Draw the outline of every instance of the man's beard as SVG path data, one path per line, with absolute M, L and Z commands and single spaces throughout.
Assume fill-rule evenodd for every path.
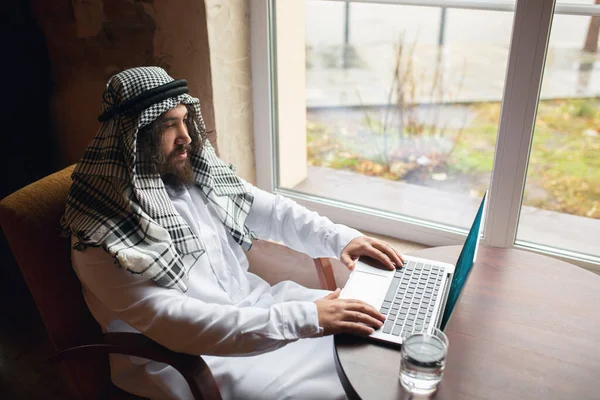
M 176 186 L 181 186 L 193 184 L 195 180 L 194 174 L 189 157 L 191 150 L 191 146 L 179 145 L 172 152 L 166 160 L 162 156 L 157 164 L 158 171 L 165 184 Z M 174 159 L 180 154 L 185 151 L 187 151 L 188 155 L 185 159 L 180 161 Z

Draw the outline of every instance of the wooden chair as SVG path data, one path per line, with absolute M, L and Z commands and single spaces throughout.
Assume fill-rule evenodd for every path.
M 29 185 L 8 196 L 0 202 L 0 222 L 22 274 L 27 284 L 47 330 L 51 342 L 57 353 L 50 361 L 62 363 L 70 380 L 74 396 L 81 399 L 131 399 L 140 398 L 119 390 L 110 383 L 108 353 L 114 353 L 142 357 L 171 365 L 184 376 L 196 399 L 221 399 L 219 392 L 210 370 L 201 357 L 173 352 L 141 334 L 133 333 L 103 333 L 89 311 L 83 297 L 80 284 L 71 266 L 70 249 L 70 239 L 61 236 L 59 222 L 65 208 L 66 199 L 72 181 L 70 177 L 75 166 L 71 166 Z M 321 288 L 332 289 L 336 287 L 332 266 L 330 260 L 314 259 Z

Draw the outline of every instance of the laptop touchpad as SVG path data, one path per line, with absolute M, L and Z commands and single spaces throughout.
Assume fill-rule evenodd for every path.
M 386 292 L 386 289 L 389 284 L 390 280 L 388 277 L 355 270 L 350 279 L 345 286 L 341 298 L 350 299 L 356 299 L 361 300 L 377 308 L 379 307 Z

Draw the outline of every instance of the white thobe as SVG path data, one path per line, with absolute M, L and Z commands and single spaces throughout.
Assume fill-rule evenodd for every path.
M 183 292 L 175 288 L 168 289 L 157 285 L 151 280 L 128 272 L 115 264 L 112 257 L 102 249 L 90 247 L 84 252 L 72 251 L 73 266 L 82 284 L 85 299 L 91 312 L 105 332 L 140 332 L 174 351 L 201 355 L 209 366 L 224 399 L 337 399 L 346 398 L 335 370 L 332 336 L 322 336 L 323 330 L 319 325 L 315 300 L 326 295 L 326 291 L 308 289 L 288 280 L 272 286 L 248 270 L 247 258 L 241 248 L 228 233 L 200 189 L 192 186 L 176 192 L 169 189 L 169 195 L 177 211 L 186 221 L 201 241 L 207 252 L 197 259 L 186 255 L 184 262 L 193 264 L 189 272 L 188 290 Z M 282 242 L 289 247 L 315 257 L 338 257 L 348 242 L 361 235 L 358 231 L 332 222 L 279 195 L 274 195 L 249 185 L 255 199 L 245 224 L 260 237 Z M 138 395 L 155 399 L 192 399 L 188 384 L 178 372 L 168 365 L 135 357 L 111 354 L 110 361 L 112 382 L 123 389 Z

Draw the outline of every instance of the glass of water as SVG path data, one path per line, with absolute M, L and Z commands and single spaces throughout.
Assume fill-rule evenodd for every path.
M 402 386 L 410 393 L 420 395 L 424 395 L 432 393 L 437 389 L 443 375 L 448 345 L 448 340 L 445 334 L 440 330 L 436 328 L 432 328 L 431 332 L 423 331 L 414 333 L 404 339 L 401 348 L 401 362 L 399 378 Z

